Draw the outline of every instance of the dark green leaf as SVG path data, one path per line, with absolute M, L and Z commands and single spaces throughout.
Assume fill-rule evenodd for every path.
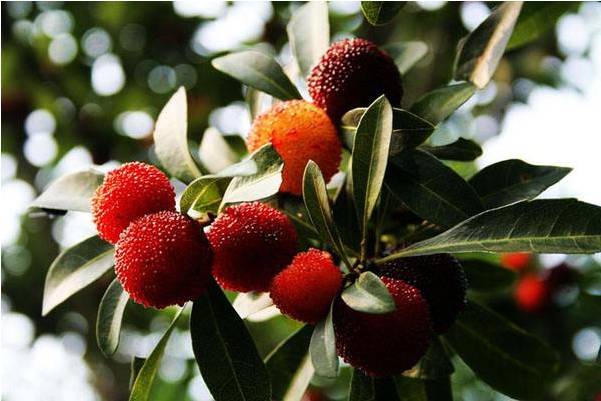
M 91 200 L 96 190 L 102 183 L 104 178 L 104 174 L 92 169 L 88 169 L 90 170 L 77 172 L 65 175 L 52 182 L 31 204 L 31 207 L 58 210 L 68 210 L 86 212 L 91 212 Z
M 482 292 L 495 291 L 506 288 L 512 285 L 515 280 L 516 276 L 515 272 L 492 263 L 479 259 L 466 259 L 460 261 L 466 274 L 468 281 L 470 290 Z
M 196 219 L 200 217 L 203 213 L 211 212 L 216 213 L 222 200 L 223 195 L 232 177 L 226 177 L 210 175 L 197 178 L 186 187 L 180 199 L 180 209 L 182 213 L 185 213 Z
M 318 2 L 308 2 L 295 11 L 290 20 L 287 26 L 287 31 L 290 45 L 300 70 L 301 74 L 305 77 L 310 74 L 312 67 L 316 65 L 329 46 L 330 33 L 328 17 L 328 7 L 327 2 Z
M 155 123 L 154 136 L 154 141 L 155 145 L 154 150 L 161 164 L 169 173 L 183 182 L 188 183 L 202 175 L 190 154 L 187 137 L 187 103 L 185 90 L 182 86 L 169 100 L 160 113 Z
M 270 297 L 269 293 L 264 293 L 249 292 L 245 293 L 239 293 L 236 297 L 232 305 L 240 317 L 244 319 L 256 313 L 273 306 L 273 302 Z
M 384 46 L 383 50 L 387 52 L 394 61 L 401 74 L 405 74 L 428 53 L 428 47 L 424 42 L 418 41 L 409 41 L 407 42 L 392 43 Z
M 482 206 L 479 198 L 473 189 L 453 170 L 428 153 L 415 149 L 403 152 L 389 162 L 385 182 L 390 191 L 412 211 L 421 217 L 446 229 L 466 219 L 482 210 Z
M 316 325 L 311 338 L 310 345 L 310 354 L 312 363 L 316 374 L 325 377 L 336 377 L 338 374 L 339 363 L 337 355 L 332 316 L 332 305 L 327 317 Z
M 446 86 L 441 88 L 436 89 L 424 95 L 411 107 L 410 111 L 435 125 L 436 125 L 448 117 L 474 94 L 476 89 L 472 84 L 464 82 Z
M 446 377 L 434 380 L 422 379 L 418 379 L 402 376 L 397 376 L 394 379 L 399 397 L 401 401 L 451 401 L 453 400 L 450 382 L 450 377 Z
M 45 282 L 42 312 L 44 316 L 57 306 L 76 293 L 98 279 L 113 267 L 114 261 L 114 249 L 112 245 L 104 241 L 97 236 L 93 236 L 72 247 L 65 250 L 54 260 L 47 273 Z
M 129 390 L 131 391 L 132 388 L 140 370 L 144 364 L 146 360 L 146 358 L 139 357 L 135 356 L 134 355 L 130 364 L 130 369 Z
M 342 292 L 341 297 L 346 304 L 353 309 L 362 312 L 374 314 L 384 314 L 392 312 L 396 309 L 395 303 L 386 286 L 377 275 L 371 272 L 367 271 L 360 275 L 356 281 Z
M 436 335 L 432 340 L 431 344 L 427 352 L 418 363 L 418 364 L 411 369 L 403 373 L 403 376 L 419 379 L 423 379 L 434 380 L 447 378 L 454 372 L 454 368 L 439 338 Z
M 101 300 L 98 311 L 96 326 L 96 335 L 98 346 L 105 356 L 112 356 L 118 347 L 123 315 L 129 298 L 128 294 L 124 290 L 118 280 L 114 279 L 107 289 Z
M 216 129 L 210 126 L 204 133 L 199 148 L 199 158 L 203 165 L 210 174 L 215 174 L 236 163 L 239 159 L 238 155 L 233 151 L 221 133 Z
M 510 39 L 507 45 L 508 50 L 524 45 L 538 38 L 548 31 L 555 27 L 557 20 L 564 14 L 569 11 L 577 9 L 579 2 L 561 2 L 525 2 Z
M 183 309 L 182 307 L 172 321 L 170 325 L 146 360 L 144 362 L 137 375 L 131 390 L 129 401 L 148 401 L 153 382 L 157 372 L 168 341 L 176 323 L 182 314 Z
M 422 149 L 440 159 L 446 160 L 463 161 L 472 161 L 482 155 L 482 150 L 480 146 L 473 141 L 462 138 L 459 138 L 458 140 L 450 144 L 441 146 L 423 146 Z
M 383 25 L 389 23 L 398 13 L 405 4 L 407 2 L 379 1 L 361 1 L 361 8 L 365 17 L 371 25 Z
M 512 159 L 493 164 L 483 169 L 472 177 L 469 182 L 481 198 L 486 208 L 490 209 L 523 200 L 533 199 L 549 187 L 559 181 L 569 173 L 572 169 L 563 167 L 531 165 L 520 160 Z
M 300 99 L 301 97 L 298 90 L 286 75 L 281 66 L 271 57 L 257 51 L 247 50 L 226 55 L 212 60 L 213 67 L 222 72 L 238 80 L 244 84 L 264 92 L 277 98 L 283 100 Z
M 402 109 L 393 108 L 393 129 L 390 141 L 389 151 L 389 155 L 393 156 L 399 153 L 406 148 L 412 148 L 417 146 L 424 142 L 432 133 L 435 127 L 427 121 L 412 113 Z M 340 128 L 342 132 L 343 140 L 349 149 L 353 150 L 353 143 L 357 127 L 361 118 L 365 112 L 366 108 L 356 108 L 346 113 L 342 118 Z
M 572 253 L 583 254 L 601 252 L 601 207 L 570 199 L 544 199 L 542 200 L 526 201 L 483 212 L 432 238 L 414 244 L 395 254 L 380 260 L 379 263 L 401 257 L 434 254 L 448 252 L 523 252 L 546 253 Z
M 445 337 L 452 347 L 468 366 L 475 372 L 477 376 L 496 390 L 514 398 L 523 399 L 534 399 L 539 397 L 553 379 L 552 375 L 558 365 L 558 357 L 551 348 L 536 338 L 489 309 L 469 301 L 467 306 Z
M 386 170 L 390 143 L 392 132 L 392 109 L 386 97 L 382 95 L 370 105 L 361 118 L 355 136 L 352 157 L 352 174 L 354 199 L 362 234 L 365 239 L 368 222 L 378 199 Z
M 505 2 L 493 10 L 486 20 L 482 23 L 461 42 L 457 57 L 454 76 L 455 80 L 465 80 L 474 84 L 477 88 L 481 89 L 485 87 L 492 77 L 504 52 L 521 9 L 523 2 Z
M 271 380 L 273 387 L 273 399 L 285 401 L 300 401 L 306 388 L 309 384 L 314 372 L 310 357 L 307 351 L 310 343 L 313 327 L 307 325 L 298 330 L 287 338 L 274 349 L 267 357 L 265 361 Z
M 190 324 L 193 351 L 202 376 L 213 397 L 217 401 L 260 401 L 271 400 L 271 389 L 269 375 L 265 366 L 259 355 L 251 337 L 243 322 L 230 304 L 221 290 L 215 283 L 211 283 L 206 294 L 194 302 Z
M 360 371 L 354 368 L 352 376 L 350 389 L 348 401 L 375 401 L 375 386 L 373 378 L 364 374 Z

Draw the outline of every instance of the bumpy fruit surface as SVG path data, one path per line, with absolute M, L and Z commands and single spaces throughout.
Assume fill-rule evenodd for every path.
M 346 362 L 372 376 L 386 376 L 395 375 L 414 366 L 425 353 L 429 345 L 432 334 L 431 323 L 428 304 L 417 289 L 403 281 L 383 276 L 382 280 L 395 300 L 396 311 L 386 314 L 370 314 L 356 311 L 348 307 L 340 297 L 335 302 L 333 318 L 337 352 Z
M 134 301 L 149 307 L 162 308 L 170 305 L 179 304 L 198 298 L 203 292 L 209 280 L 212 258 L 212 251 L 201 226 L 195 221 L 179 213 L 170 211 L 163 211 L 144 216 L 130 224 L 121 236 L 116 246 L 116 260 L 115 267 L 118 280 Z
M 386 54 L 378 49 L 376 45 L 364 39 L 346 39 L 333 44 L 322 57 L 320 61 L 313 69 L 307 81 L 309 92 L 316 105 L 324 109 L 336 123 L 346 111 L 359 107 L 367 107 L 377 98 L 384 93 L 393 106 L 399 106 L 402 98 L 402 85 L 401 76 L 392 59 Z
M 272 299 L 281 312 L 299 321 L 314 324 L 327 316 L 330 304 L 341 288 L 342 280 L 342 273 L 334 263 L 329 253 L 315 249 L 311 249 L 296 255 L 290 265 L 281 272 L 273 279 L 270 289 L 270 294 Z
M 519 308 L 527 312 L 538 312 L 543 310 L 550 303 L 551 291 L 547 282 L 542 278 L 534 274 L 530 274 L 521 278 L 517 285 L 514 294 L 515 300 Z
M 138 162 L 131 162 L 123 165 L 107 174 L 102 185 L 97 189 L 92 200 L 92 210 L 96 226 L 100 237 L 109 242 L 115 244 L 118 240 L 120 235 L 131 222 L 142 216 L 164 210 L 175 211 L 175 192 L 167 176 L 155 167 L 150 165 Z
M 207 234 L 214 251 L 213 274 L 220 285 L 226 289 L 240 292 L 257 291 L 268 291 L 272 278 L 288 265 L 296 253 L 298 242 L 297 234 L 293 225 L 286 215 L 279 211 L 262 203 L 255 202 L 241 204 L 227 208 L 209 227 Z
M 279 190 L 297 195 L 302 194 L 302 182 L 305 166 L 309 160 L 313 160 L 320 168 L 326 182 L 337 172 L 341 157 L 341 144 L 334 125 L 324 111 L 312 104 L 301 100 L 293 100 L 279 103 L 255 119 L 251 128 L 247 141 L 247 148 L 251 153 L 267 143 L 271 143 L 284 162 L 284 166 L 282 174 L 283 181 Z
M 501 255 L 500 261 L 501 265 L 509 269 L 517 271 L 521 271 L 526 269 L 529 265 L 532 258 L 532 255 L 529 253 L 519 253 L 505 253 Z
M 463 269 L 457 260 L 449 254 L 437 254 L 433 255 L 397 259 L 382 266 L 381 273 L 386 276 L 402 280 L 417 288 L 428 302 L 435 332 L 440 334 L 444 332 L 452 325 L 460 311 L 464 308 L 466 301 L 467 280 Z

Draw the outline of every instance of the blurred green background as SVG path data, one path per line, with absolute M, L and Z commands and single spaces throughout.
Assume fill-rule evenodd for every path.
M 206 127 L 213 126 L 228 137 L 245 136 L 250 123 L 241 85 L 210 67 L 211 57 L 249 45 L 276 55 L 284 65 L 292 62 L 285 29 L 289 17 L 301 2 L 229 2 L 204 0 L 183 2 L 2 2 L 2 400 L 127 400 L 131 356 L 147 355 L 168 323 L 171 310 L 160 313 L 129 303 L 126 313 L 121 345 L 113 360 L 104 358 L 96 347 L 94 336 L 96 307 L 111 277 L 106 276 L 43 318 L 40 313 L 45 272 L 59 251 L 95 233 L 89 214 L 75 213 L 53 218 L 27 211 L 27 205 L 53 178 L 95 164 L 106 170 L 130 160 L 153 161 L 151 137 L 154 119 L 171 94 L 181 85 L 188 89 L 190 142 L 198 144 Z M 590 202 L 601 203 L 598 185 L 600 139 L 598 126 L 601 97 L 601 4 L 576 3 L 539 38 L 527 46 L 509 52 L 501 62 L 493 82 L 465 105 L 436 131 L 431 141 L 441 145 L 462 136 L 481 142 L 486 153 L 478 163 L 453 163 L 466 176 L 480 166 L 515 156 L 530 162 L 566 165 L 576 169 L 551 195 L 576 196 Z M 601 257 L 541 256 L 534 269 L 543 270 L 565 261 L 580 272 L 580 279 L 543 314 L 519 313 L 508 291 L 487 296 L 483 299 L 514 321 L 542 336 L 561 352 L 564 365 L 547 399 L 591 401 L 600 387 L 601 368 L 594 363 L 601 341 Z M 456 43 L 487 16 L 494 4 L 481 2 L 453 3 L 426 1 L 408 3 L 390 25 L 374 28 L 365 23 L 357 2 L 330 2 L 332 40 L 356 35 L 381 44 L 418 39 L 429 44 L 428 55 L 405 76 L 405 107 L 427 91 L 450 82 Z M 154 400 L 211 400 L 195 366 L 184 323 L 172 336 L 153 395 Z M 264 356 L 298 325 L 281 317 L 248 324 Z M 507 400 L 473 378 L 468 368 L 458 362 L 453 380 L 459 400 Z M 337 383 L 316 379 L 314 384 L 332 399 L 345 399 L 344 375 Z

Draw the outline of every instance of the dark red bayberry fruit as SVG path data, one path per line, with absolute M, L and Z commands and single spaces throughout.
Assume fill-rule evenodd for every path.
M 102 185 L 97 189 L 92 200 L 92 210 L 96 226 L 100 237 L 113 244 L 117 242 L 122 231 L 126 229 L 131 222 L 142 216 L 164 210 L 175 211 L 175 192 L 167 176 L 154 166 L 138 162 L 131 162 L 123 165 L 107 174 Z
M 417 289 L 401 280 L 383 276 L 382 279 L 395 301 L 396 311 L 386 314 L 370 314 L 356 311 L 347 306 L 340 297 L 335 302 L 333 318 L 337 352 L 347 363 L 369 375 L 378 377 L 396 375 L 414 366 L 428 349 L 432 335 L 432 329 L 428 304 Z
M 315 104 L 325 110 L 334 122 L 338 121 L 346 111 L 359 107 L 367 107 L 377 98 L 384 94 L 393 106 L 399 106 L 402 98 L 402 82 L 400 73 L 391 57 L 379 50 L 375 44 L 363 39 L 347 39 L 332 44 L 320 61 L 313 69 L 307 81 L 309 92 Z
M 273 279 L 270 289 L 271 298 L 282 313 L 302 322 L 314 324 L 327 316 L 331 302 L 340 290 L 342 282 L 342 273 L 334 263 L 329 253 L 315 249 L 311 249 L 295 256 L 291 264 L 282 271 Z
M 115 268 L 118 280 L 134 301 L 148 307 L 160 308 L 196 299 L 202 294 L 209 280 L 212 258 L 212 251 L 201 226 L 195 221 L 179 213 L 170 211 L 163 211 L 144 216 L 131 223 L 121 236 L 116 246 Z
M 244 203 L 228 208 L 218 216 L 208 229 L 207 235 L 214 251 L 213 274 L 215 278 L 222 287 L 229 290 L 244 292 L 253 291 L 268 291 L 272 278 L 288 265 L 296 253 L 298 244 L 297 234 L 293 225 L 286 215 L 276 209 L 258 202 Z
M 464 271 L 457 259 L 448 254 L 436 254 L 432 255 L 404 258 L 388 262 L 381 267 L 381 274 L 402 280 L 417 288 L 428 302 L 435 332 L 439 334 L 445 332 L 453 323 L 459 313 L 466 304 L 466 297 L 467 281 Z

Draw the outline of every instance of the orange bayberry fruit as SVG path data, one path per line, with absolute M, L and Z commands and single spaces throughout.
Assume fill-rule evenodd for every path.
M 307 323 L 315 324 L 327 315 L 332 301 L 340 289 L 342 282 L 342 273 L 334 263 L 329 253 L 315 249 L 309 249 L 308 251 L 297 254 L 289 265 L 273 279 L 270 289 L 270 295 L 275 304 L 281 312 L 297 320 Z
M 527 312 L 538 312 L 544 309 L 549 304 L 551 293 L 548 283 L 544 279 L 533 274 L 529 274 L 521 278 L 517 285 L 514 294 L 515 300 L 519 308 Z
M 302 194 L 302 182 L 305 166 L 309 160 L 313 160 L 320 168 L 326 182 L 337 172 L 341 157 L 341 144 L 334 125 L 324 111 L 312 104 L 301 100 L 294 100 L 279 103 L 255 119 L 251 128 L 247 141 L 248 150 L 252 152 L 267 143 L 271 143 L 284 162 L 282 175 L 284 179 L 279 190 L 297 195 Z
M 109 242 L 115 244 L 123 230 L 134 220 L 144 215 L 165 210 L 175 211 L 175 192 L 167 176 L 154 166 L 138 162 L 131 162 L 123 165 L 107 174 L 102 185 L 97 189 L 92 200 L 92 210 L 96 226 L 100 237 Z
M 309 92 L 316 105 L 324 109 L 333 121 L 337 122 L 345 112 L 358 107 L 367 107 L 377 98 L 384 94 L 393 106 L 399 106 L 402 98 L 402 82 L 400 73 L 391 57 L 379 50 L 375 44 L 363 39 L 347 39 L 332 44 L 320 61 L 313 69 L 307 81 Z
M 505 253 L 501 254 L 500 262 L 502 266 L 512 270 L 519 271 L 526 269 L 531 261 L 532 255 L 529 253 L 514 252 L 516 253 Z
M 118 280 L 134 301 L 149 307 L 162 308 L 170 305 L 179 304 L 198 298 L 203 292 L 210 277 L 212 251 L 200 224 L 179 213 L 171 211 L 163 211 L 144 216 L 131 223 L 121 236 L 116 246 L 115 269 Z
M 335 302 L 333 318 L 337 352 L 347 363 L 371 376 L 389 376 L 399 374 L 415 365 L 428 349 L 432 335 L 432 326 L 428 305 L 426 301 L 421 295 L 419 290 L 403 281 L 383 276 L 382 280 L 395 300 L 396 311 L 386 314 L 370 314 L 356 311 L 347 306 L 339 297 Z
M 288 265 L 296 253 L 298 242 L 297 234 L 293 225 L 286 215 L 278 210 L 258 202 L 244 203 L 228 208 L 216 218 L 207 231 L 207 235 L 214 251 L 213 274 L 215 278 L 222 287 L 229 290 L 244 292 L 253 291 L 268 291 L 272 278 Z

